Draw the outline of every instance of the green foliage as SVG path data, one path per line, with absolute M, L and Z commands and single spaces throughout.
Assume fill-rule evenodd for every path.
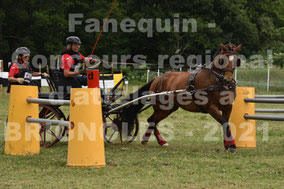
M 283 68 L 284 64 L 284 53 L 275 53 L 274 55 L 274 59 L 273 60 L 275 65 L 277 65 L 281 67 L 281 70 Z
M 131 18 L 137 22 L 142 18 L 149 19 L 153 19 L 153 23 L 156 27 L 156 18 L 166 19 L 170 19 L 172 24 L 169 33 L 158 33 L 154 27 L 153 37 L 149 37 L 136 29 L 131 33 L 123 33 L 119 28 L 117 32 L 103 33 L 95 52 L 97 56 L 108 55 L 116 55 L 129 54 L 133 55 L 142 54 L 147 57 L 147 62 L 157 63 L 157 55 L 165 54 L 174 55 L 177 50 L 181 50 L 182 54 L 187 57 L 190 54 L 205 54 L 205 49 L 211 49 L 213 54 L 220 42 L 230 41 L 236 44 L 243 43 L 242 54 L 247 56 L 253 54 L 266 51 L 268 49 L 272 49 L 275 53 L 284 52 L 284 31 L 283 27 L 284 19 L 284 1 L 262 0 L 206 0 L 194 1 L 174 0 L 176 1 L 162 0 L 147 1 L 145 0 L 118 0 L 109 18 L 116 19 L 119 24 L 122 19 Z M 83 42 L 81 50 L 82 54 L 89 55 L 98 36 L 98 32 L 89 33 L 85 31 L 86 24 L 85 21 L 90 18 L 95 18 L 100 20 L 100 28 L 113 2 L 110 0 L 99 0 L 93 1 L 89 0 L 59 1 L 60 0 L 40 1 L 31 0 L 19 1 L 6 0 L 0 2 L 0 58 L 6 62 L 10 61 L 11 54 L 18 46 L 27 46 L 32 50 L 33 54 L 42 54 L 48 57 L 52 54 L 58 54 L 65 48 L 65 38 L 70 35 L 79 35 Z M 174 14 L 179 14 L 180 20 L 193 18 L 197 20 L 197 32 L 191 32 L 192 26 L 188 27 L 189 31 L 185 33 L 181 32 L 178 33 L 173 31 Z M 82 26 L 76 26 L 76 32 L 68 32 L 68 19 L 70 13 L 83 13 Z M 208 23 L 216 23 L 216 28 L 208 28 Z

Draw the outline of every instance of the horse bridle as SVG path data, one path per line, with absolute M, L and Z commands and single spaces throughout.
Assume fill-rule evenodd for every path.
M 235 89 L 237 85 L 237 82 L 233 79 L 230 81 L 224 80 L 225 71 L 226 72 L 234 72 L 234 69 L 220 69 L 216 68 L 222 73 L 219 73 L 214 70 L 213 71 L 214 66 L 214 62 L 211 62 L 211 66 L 207 67 L 208 66 L 204 65 L 203 66 L 198 68 L 190 75 L 188 83 L 186 90 L 192 94 L 197 91 L 199 90 L 204 91 L 214 91 L 230 90 Z M 194 81 L 195 77 L 202 69 L 206 69 L 207 70 L 211 73 L 216 76 L 216 82 L 209 86 L 209 87 L 202 89 L 195 90 Z M 236 52 L 232 51 L 224 51 L 224 54 L 229 53 L 229 56 L 237 54 Z
M 224 76 L 226 72 L 231 72 L 233 75 L 233 73 L 235 69 L 236 68 L 230 69 L 221 69 L 214 66 L 214 62 L 213 61 L 213 65 L 210 70 L 209 68 L 208 70 L 216 76 L 216 81 L 221 84 L 221 85 L 225 87 L 225 86 L 229 88 L 230 89 L 235 88 L 237 84 L 237 82 L 233 79 L 230 81 L 224 80 Z M 227 56 L 236 55 L 237 53 L 233 51 L 224 51 L 221 55 L 230 54 Z M 213 70 L 213 66 L 214 67 L 222 73 L 219 73 Z
M 228 54 L 228 56 L 235 55 L 237 55 L 237 53 L 233 51 L 225 51 L 221 54 L 219 55 L 224 55 Z M 233 73 L 235 69 L 236 68 L 230 69 L 224 69 L 216 68 L 222 72 L 229 72 Z

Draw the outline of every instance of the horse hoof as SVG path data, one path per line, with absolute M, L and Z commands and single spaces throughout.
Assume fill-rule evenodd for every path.
M 163 144 L 160 146 L 164 147 L 168 147 L 169 146 L 168 143 L 164 143 L 166 144 Z
M 142 141 L 141 144 L 145 145 L 149 142 L 146 141 Z
M 229 148 L 229 152 L 233 153 L 237 153 L 238 152 L 236 148 Z

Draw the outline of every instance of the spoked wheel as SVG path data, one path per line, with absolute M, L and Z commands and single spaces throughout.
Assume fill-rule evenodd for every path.
M 112 118 L 109 117 L 108 116 L 104 122 L 104 138 L 106 142 L 112 143 L 119 142 L 120 140 L 119 128 L 118 128 L 116 124 L 114 124 Z
M 129 142 L 129 143 L 134 141 L 137 136 L 137 135 L 139 131 L 139 122 L 137 117 L 135 117 L 134 123 L 133 130 L 128 132 L 126 138 L 127 136 L 127 142 Z
M 137 116 L 134 120 L 133 129 L 130 131 L 127 123 L 123 123 L 121 122 L 119 117 L 117 115 L 114 117 L 107 116 L 104 120 L 104 137 L 105 141 L 110 143 L 129 142 L 133 142 L 137 136 L 139 129 L 139 122 Z
M 47 148 L 52 146 L 62 139 L 61 138 L 64 136 L 64 131 L 65 127 L 64 126 L 54 125 L 44 124 L 40 124 L 40 129 L 39 133 L 40 135 L 41 145 L 43 148 Z M 56 107 L 48 106 L 44 105 L 40 105 L 40 109 L 39 118 L 47 119 L 60 120 L 66 120 L 66 119 L 62 111 Z

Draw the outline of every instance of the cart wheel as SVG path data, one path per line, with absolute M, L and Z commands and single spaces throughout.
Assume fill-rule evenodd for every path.
M 139 122 L 137 116 L 134 121 L 133 131 L 132 129 L 132 131 L 128 133 L 127 140 L 129 143 L 134 141 L 137 136 L 137 135 L 139 131 Z
M 41 141 L 40 143 L 43 148 L 47 148 L 52 146 L 62 139 L 61 138 L 64 136 L 64 131 L 65 127 L 64 126 L 54 125 L 44 124 L 40 124 L 40 130 L 39 132 Z M 48 106 L 44 105 L 40 105 L 40 109 L 39 118 L 49 119 L 62 120 L 66 120 L 66 119 L 62 111 L 56 107 Z
M 108 116 L 104 118 L 104 126 L 103 124 L 104 130 L 104 140 L 109 143 L 113 143 L 120 142 L 120 139 L 119 130 L 116 124 L 113 123 L 113 118 L 112 118 Z
M 113 119 L 109 117 L 107 117 L 106 119 L 105 117 L 104 128 L 104 137 L 106 142 L 112 143 L 125 142 L 125 141 L 129 142 L 133 142 L 137 136 L 139 129 L 139 122 L 137 116 L 134 120 L 133 130 L 132 131 L 128 131 L 127 123 L 126 125 L 124 125 L 122 124 L 119 118 L 120 117 L 117 117 Z

